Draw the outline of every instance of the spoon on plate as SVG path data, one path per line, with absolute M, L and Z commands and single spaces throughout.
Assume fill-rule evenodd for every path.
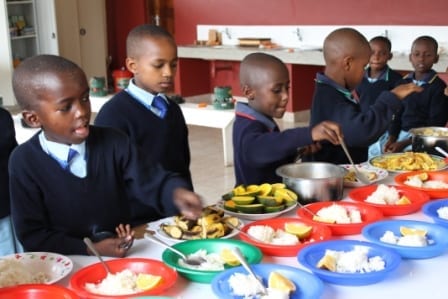
M 371 183 L 370 181 L 364 173 L 358 169 L 356 165 L 354 163 L 351 156 L 343 139 L 341 137 L 340 140 L 339 139 L 342 148 L 351 165 L 354 170 L 356 177 L 360 182 L 366 185 L 368 185 Z
M 191 266 L 198 266 L 207 261 L 203 257 L 197 256 L 186 256 L 185 254 L 178 250 L 161 240 L 149 233 L 145 233 L 144 236 L 145 239 L 152 242 L 162 246 L 172 251 L 176 254 L 182 258 L 185 263 Z
M 447 163 L 448 161 L 448 153 L 440 147 L 438 146 L 436 146 L 435 149 L 436 150 L 440 153 L 445 157 L 445 163 Z
M 103 266 L 108 274 L 112 274 L 112 273 L 106 262 L 103 260 L 101 256 L 95 248 L 92 241 L 87 237 L 86 236 L 83 240 L 84 242 L 87 246 L 94 254 L 100 261 Z
M 246 259 L 238 247 L 234 247 L 232 250 L 233 253 L 237 258 L 241 264 L 248 272 L 258 283 L 260 287 L 261 291 L 260 294 L 262 295 L 266 295 L 269 293 L 268 292 L 262 281 L 256 275 L 253 271 Z

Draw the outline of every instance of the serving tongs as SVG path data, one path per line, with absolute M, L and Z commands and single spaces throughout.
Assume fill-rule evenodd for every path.
M 351 165 L 354 170 L 356 178 L 362 183 L 366 185 L 368 185 L 371 183 L 367 176 L 361 171 L 360 171 L 354 163 L 351 156 L 343 139 L 344 138 L 339 138 L 340 143 L 343 150 Z

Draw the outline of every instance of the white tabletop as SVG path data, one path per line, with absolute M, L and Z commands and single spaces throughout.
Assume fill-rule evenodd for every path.
M 324 283 L 324 291 L 322 299 L 378 299 L 401 298 L 411 299 L 423 298 L 428 295 L 431 299 L 448 298 L 448 292 L 445 287 L 445 283 L 448 283 L 447 277 L 448 269 L 448 251 L 443 255 L 432 259 L 414 260 L 403 260 L 398 269 L 390 275 L 387 279 L 376 284 L 364 286 L 343 286 Z M 179 275 L 179 277 L 174 287 L 162 294 L 165 296 L 170 296 L 174 298 L 183 299 L 212 298 L 217 298 L 213 293 L 210 285 L 206 284 L 191 282 Z M 136 240 L 133 247 L 129 252 L 129 257 L 141 257 L 161 260 L 162 253 L 164 248 L 144 240 Z M 282 264 L 304 269 L 298 262 L 296 257 L 278 257 L 264 256 L 262 263 L 271 263 Z M 68 256 L 74 261 L 74 268 L 72 273 L 87 265 L 98 262 L 95 257 L 85 256 Z M 420 212 L 412 214 L 393 218 L 402 219 L 411 219 L 432 222 L 430 218 Z M 343 238 L 348 239 L 365 240 L 361 235 L 351 235 Z M 60 283 L 68 287 L 69 281 L 69 276 Z M 285 215 L 291 217 L 297 216 L 295 210 Z M 390 177 L 385 183 L 391 183 L 392 179 Z

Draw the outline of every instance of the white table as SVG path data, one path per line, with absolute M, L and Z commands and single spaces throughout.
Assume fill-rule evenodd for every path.
M 427 297 L 433 299 L 443 299 L 448 298 L 448 291 L 446 290 L 448 265 L 448 251 L 443 255 L 432 259 L 416 260 L 403 260 L 398 269 L 385 280 L 373 285 L 361 286 L 343 286 L 324 283 L 324 293 L 321 299 L 389 299 L 396 298 L 417 299 Z M 213 293 L 209 284 L 204 284 L 191 282 L 180 276 L 174 286 L 162 295 L 180 299 L 217 298 Z M 136 240 L 135 244 L 129 253 L 129 257 L 140 257 L 151 258 L 161 260 L 161 256 L 164 249 L 156 245 L 144 240 Z M 298 262 L 296 257 L 277 257 L 265 256 L 262 261 L 264 263 L 273 263 L 282 264 L 304 269 Z M 74 262 L 74 271 L 75 271 L 86 265 L 97 262 L 96 257 L 78 256 L 69 256 Z M 430 218 L 419 212 L 407 216 L 393 217 L 399 219 L 411 219 L 432 222 Z M 349 239 L 364 240 L 364 238 L 360 235 L 345 236 L 344 239 Z M 60 284 L 68 286 L 69 278 L 65 278 Z M 284 216 L 296 216 L 295 210 Z M 385 183 L 392 183 L 390 177 Z

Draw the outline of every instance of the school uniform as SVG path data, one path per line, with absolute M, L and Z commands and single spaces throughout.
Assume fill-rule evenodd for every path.
M 82 240 L 85 236 L 94 238 L 100 232 L 115 232 L 115 227 L 122 223 L 129 223 L 131 219 L 130 201 L 140 201 L 152 209 L 154 218 L 158 219 L 160 215 L 169 216 L 179 213 L 173 202 L 173 190 L 177 187 L 189 186 L 182 177 L 167 172 L 159 167 L 147 165 L 138 159 L 137 151 L 126 135 L 114 129 L 91 126 L 89 135 L 85 142 L 85 151 L 86 171 L 84 177 L 72 173 L 69 167 L 44 150 L 38 133 L 29 140 L 16 148 L 11 155 L 9 166 L 10 175 L 11 209 L 14 223 L 18 236 L 26 251 L 46 251 L 64 254 L 86 254 L 86 246 Z
M 168 98 L 164 95 L 159 95 L 166 105 L 165 116 L 161 117 L 159 108 L 154 107 L 153 103 L 155 96 L 136 86 L 132 80 L 127 89 L 116 94 L 106 103 L 102 107 L 95 119 L 95 125 L 111 127 L 121 130 L 129 136 L 132 142 L 136 144 L 141 153 L 141 157 L 148 163 L 159 163 L 167 170 L 181 174 L 190 184 L 188 189 L 193 190 L 190 168 L 190 153 L 188 139 L 188 129 L 182 112 L 178 104 Z M 150 221 L 146 215 L 148 212 L 147 207 L 135 201 L 132 208 L 133 212 L 133 224 L 140 224 Z
M 367 149 L 369 145 L 375 141 L 386 131 L 393 114 L 397 112 L 401 106 L 400 100 L 394 94 L 389 91 L 384 91 L 380 94 L 375 102 L 368 110 L 363 112 L 355 95 L 349 90 L 339 85 L 322 73 L 318 73 L 316 77 L 316 83 L 312 103 L 310 125 L 314 126 L 323 121 L 328 120 L 336 122 L 341 125 L 344 138 L 350 153 L 355 163 L 361 163 L 367 161 Z M 308 161 L 320 161 L 338 164 L 345 164 L 349 162 L 340 145 L 334 145 L 328 142 L 321 142 L 322 149 L 306 159 Z
M 288 163 L 292 163 L 297 153 L 297 148 L 309 145 L 313 142 L 312 140 L 310 128 L 304 127 L 289 129 L 280 132 L 278 127 L 273 118 L 267 116 L 260 113 L 245 103 L 238 102 L 235 109 L 236 115 L 233 127 L 234 173 L 235 171 L 236 185 L 244 184 L 246 185 L 253 184 L 272 183 L 281 182 L 282 179 L 276 175 L 276 169 L 280 166 Z

